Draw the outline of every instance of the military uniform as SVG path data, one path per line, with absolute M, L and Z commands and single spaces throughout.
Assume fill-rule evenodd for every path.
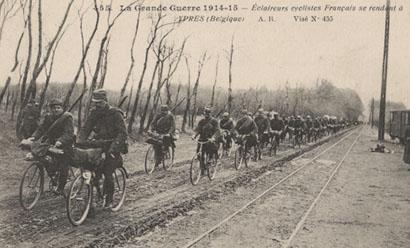
M 274 137 L 278 145 L 280 143 L 280 139 L 283 138 L 284 138 L 285 132 L 283 132 L 285 125 L 283 120 L 278 118 L 274 118 L 270 120 L 270 126 L 272 130 L 278 132 L 282 132 L 278 135 L 275 135 Z
M 160 134 L 173 134 L 175 131 L 175 120 L 174 116 L 170 113 L 160 113 L 155 116 L 153 121 L 151 130 L 156 132 Z
M 21 136 L 25 139 L 31 137 L 38 127 L 39 126 L 40 112 L 39 108 L 34 105 L 30 103 L 22 110 L 22 123 L 20 129 Z
M 225 119 L 221 119 L 220 122 L 220 128 L 224 130 L 232 131 L 234 128 L 234 124 L 232 118 L 227 118 Z
M 234 123 L 232 119 L 232 118 L 227 117 L 229 118 L 222 118 L 219 123 L 221 130 L 226 131 L 226 133 L 225 137 L 221 137 L 220 141 L 218 142 L 225 142 L 226 146 L 227 150 L 228 149 L 231 147 L 232 141 L 232 132 L 234 129 Z
M 65 154 L 59 155 L 52 155 L 55 157 L 57 166 L 54 168 L 50 168 L 46 167 L 47 172 L 51 175 L 56 172 L 55 168 L 56 169 L 60 170 L 59 185 L 58 191 L 63 192 L 67 180 L 69 168 L 71 162 L 72 152 L 72 145 L 74 141 L 74 129 L 73 118 L 71 114 L 67 112 L 63 113 L 62 115 L 56 116 L 49 114 L 46 115 L 36 131 L 35 131 L 33 135 L 35 141 L 41 139 L 42 142 L 46 142 L 50 144 L 54 144 L 59 141 L 63 150 Z
M 278 118 L 276 120 L 275 118 L 270 120 L 270 126 L 272 130 L 277 131 L 281 131 L 283 130 L 285 125 L 283 120 L 282 120 Z
M 197 126 L 195 130 L 195 132 L 199 134 L 199 141 L 205 141 L 209 139 L 215 135 L 219 130 L 219 125 L 218 120 L 212 117 L 209 117 L 209 119 L 204 118 L 199 121 Z
M 270 127 L 270 124 L 269 119 L 264 116 L 260 115 L 258 115 L 257 117 L 256 115 L 254 122 L 255 120 L 256 126 L 257 124 L 258 132 L 259 134 L 263 134 L 264 132 L 269 131 Z
M 107 144 L 102 147 L 104 152 L 106 153 L 105 159 L 103 163 L 102 172 L 105 176 L 104 185 L 104 191 L 107 196 L 107 203 L 111 203 L 112 201 L 114 190 L 113 173 L 117 167 L 122 166 L 123 162 L 121 154 L 126 154 L 128 150 L 127 138 L 128 136 L 122 111 L 120 109 L 109 106 L 107 102 L 103 109 L 96 109 L 91 112 L 79 133 L 79 143 L 85 142 L 92 131 L 95 133 L 94 139 L 107 141 Z M 106 94 L 105 90 L 101 89 L 93 92 L 93 101 L 97 102 L 106 101 Z
M 163 146 L 154 145 L 156 161 L 156 166 L 160 164 L 162 160 L 163 152 L 163 148 L 167 149 L 171 146 L 173 149 L 176 147 L 174 142 L 173 135 L 175 132 L 175 121 L 174 116 L 168 111 L 168 107 L 166 112 L 161 112 L 156 115 L 152 123 L 151 129 L 152 131 L 162 135 L 168 135 L 169 133 L 169 136 L 164 136 L 162 142 L 163 140 Z
M 235 127 L 235 130 L 241 135 L 249 135 L 247 138 L 247 145 L 250 147 L 255 146 L 255 150 L 256 148 L 257 142 L 257 138 L 256 134 L 258 133 L 258 128 L 255 122 L 249 115 L 246 115 L 239 119 Z
M 239 119 L 235 127 L 235 130 L 241 135 L 245 135 L 258 132 L 258 128 L 256 124 L 252 118 L 250 116 L 246 115 Z

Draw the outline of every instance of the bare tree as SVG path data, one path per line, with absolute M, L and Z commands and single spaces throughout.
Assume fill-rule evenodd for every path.
M 96 13 L 96 21 L 93 29 L 85 47 L 82 48 L 82 57 L 80 63 L 73 80 L 65 97 L 64 102 L 63 104 L 65 109 L 67 109 L 69 105 L 70 98 L 74 90 L 74 89 L 82 70 L 84 75 L 86 74 L 85 71 L 85 63 L 89 49 L 98 28 L 98 27 L 100 16 L 97 6 L 97 4 L 96 0 L 94 0 L 94 9 Z M 82 45 L 83 43 L 84 38 L 83 25 L 83 19 L 86 12 L 86 10 L 80 17 L 80 29 L 82 41 Z
M 145 50 L 145 54 L 143 66 L 141 74 L 139 80 L 137 90 L 135 97 L 134 102 L 129 121 L 127 131 L 128 129 L 128 133 L 131 133 L 133 129 L 133 125 L 135 120 L 136 114 L 138 107 L 142 86 L 144 80 L 145 74 L 147 67 L 149 55 L 150 50 L 153 45 L 155 40 L 157 36 L 158 31 L 161 27 L 160 23 L 164 16 L 163 16 L 161 12 L 158 12 L 158 17 L 153 25 L 153 29 L 151 32 L 151 36 L 148 41 L 148 44 Z
M 215 73 L 215 77 L 214 82 L 212 89 L 211 101 L 210 106 L 212 107 L 214 106 L 215 96 L 215 90 L 217 82 L 218 72 L 219 56 L 217 58 Z
M 38 57 L 35 65 L 33 69 L 33 74 L 26 92 L 24 98 L 23 103 L 20 107 L 20 111 L 26 105 L 30 97 L 35 97 L 36 81 L 38 77 L 44 68 L 45 65 L 49 59 L 58 38 L 63 30 L 64 27 L 72 6 L 75 0 L 71 0 L 66 9 L 63 19 L 58 27 L 57 31 L 52 39 L 49 43 L 46 49 L 45 55 L 41 62 L 36 63 L 39 61 Z M 41 4 L 40 4 L 38 9 L 39 17 L 41 17 Z M 39 40 L 41 36 L 39 33 Z M 41 20 L 39 20 L 40 24 Z
M 142 112 L 141 113 L 140 123 L 139 132 L 140 134 L 143 133 L 145 120 L 150 102 L 152 95 L 152 90 L 156 74 L 157 74 L 158 68 L 160 65 L 160 59 L 158 55 L 157 57 L 157 61 L 156 61 L 154 69 L 149 87 L 145 104 L 145 106 Z
M 1 0 L 0 3 L 0 46 L 1 44 L 3 31 L 7 20 L 8 20 L 16 15 L 18 11 L 22 8 L 22 4 L 19 5 L 17 0 Z
M 24 97 L 25 97 L 26 85 L 27 80 L 31 62 L 32 50 L 32 4 L 32 0 L 29 0 L 28 11 L 27 19 L 28 37 L 28 54 L 24 71 L 21 83 L 20 96 L 20 101 L 21 105 L 23 105 Z
M 198 62 L 197 76 L 195 82 L 193 90 L 193 98 L 194 96 L 193 103 L 193 112 L 192 112 L 190 124 L 191 128 L 193 128 L 196 120 L 197 110 L 197 100 L 198 90 L 201 74 L 202 70 L 206 60 L 207 60 L 206 52 L 205 51 L 202 57 Z
M 45 70 L 46 78 L 45 84 L 41 92 L 40 97 L 39 108 L 41 112 L 41 110 L 44 104 L 45 100 L 46 93 L 48 88 L 51 77 L 51 76 L 53 69 L 55 55 L 57 47 L 65 33 L 65 30 L 58 39 L 54 48 L 51 56 L 50 67 L 48 71 L 47 66 L 45 66 Z
M 177 89 L 174 102 L 175 102 L 175 104 L 174 109 L 177 103 L 178 103 L 180 91 L 181 90 L 181 86 L 182 86 L 180 82 L 177 87 Z
M 167 49 L 167 53 L 164 53 L 161 59 L 160 64 L 160 68 L 161 68 L 159 72 L 157 88 L 154 97 L 153 102 L 153 106 L 151 110 L 145 130 L 148 130 L 154 118 L 159 102 L 161 99 L 161 91 L 164 85 L 170 84 L 171 78 L 175 72 L 179 65 L 184 49 L 187 39 L 186 37 L 183 42 L 183 43 L 178 52 L 174 50 L 173 46 Z M 164 63 L 168 60 L 169 62 L 167 73 L 165 78 L 163 80 Z M 174 54 L 176 57 L 171 58 Z
M 134 50 L 136 39 L 138 33 L 140 21 L 140 17 L 141 11 L 139 11 L 136 23 L 135 30 L 132 41 L 130 52 L 131 61 L 129 69 L 127 73 L 125 81 L 123 86 L 121 89 L 119 102 L 124 97 L 125 93 L 127 87 L 133 70 L 135 63 Z M 131 95 L 129 98 L 129 103 L 131 100 Z
M 108 49 L 110 41 L 110 36 L 109 36 L 106 43 L 103 53 L 102 60 L 103 61 L 102 65 L 100 69 L 101 70 L 98 88 L 103 88 L 104 86 L 106 75 L 107 73 L 108 57 L 109 50 Z
M 185 57 L 185 59 L 187 70 L 188 78 L 187 85 L 186 107 L 185 105 L 185 107 L 181 129 L 182 132 L 186 132 L 186 124 L 189 117 L 190 111 L 191 97 L 191 75 L 190 71 L 189 62 L 187 57 Z
M 7 91 L 10 84 L 11 79 L 10 76 L 9 76 L 6 81 L 5 85 L 0 93 L 0 106 L 1 106 L 3 99 L 4 96 Z
M 11 99 L 10 99 L 11 97 L 10 92 L 10 88 L 8 88 L 7 93 L 6 101 L 5 106 L 5 110 L 6 114 L 8 112 L 9 104 Z
M 88 116 L 89 108 L 91 101 L 92 92 L 97 88 L 97 80 L 99 76 L 101 65 L 103 61 L 104 51 L 106 44 L 109 39 L 109 34 L 110 36 L 111 31 L 119 17 L 124 13 L 125 9 L 134 5 L 138 1 L 133 1 L 123 9 L 115 16 L 111 22 L 110 21 L 110 11 L 107 20 L 108 25 L 100 44 L 97 61 L 95 67 L 94 74 L 91 81 L 90 88 L 86 104 L 86 110 L 85 115 Z
M 228 87 L 228 112 L 231 113 L 232 109 L 232 99 L 233 101 L 232 92 L 232 67 L 234 48 L 233 44 L 234 42 L 234 35 L 233 35 L 231 40 L 231 44 L 230 49 L 228 60 L 229 64 L 229 70 Z

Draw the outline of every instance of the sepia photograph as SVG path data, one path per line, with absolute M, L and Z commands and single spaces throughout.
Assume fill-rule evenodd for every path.
M 266 247 L 300 248 L 355 247 L 410 247 L 410 4 L 407 0 L 61 0 L 0 0 L 0 247 L 14 248 L 113 247 L 149 248 Z

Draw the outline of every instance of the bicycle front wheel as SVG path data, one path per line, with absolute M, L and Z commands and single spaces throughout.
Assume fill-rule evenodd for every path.
M 120 168 L 116 168 L 116 169 L 113 174 L 114 178 L 114 187 L 113 202 L 113 206 L 111 210 L 115 212 L 119 210 L 123 204 L 125 200 L 126 192 L 126 181 L 127 175 L 125 169 L 126 168 L 121 167 Z
M 169 146 L 167 150 L 168 151 L 164 151 L 163 156 L 163 160 L 162 162 L 164 170 L 168 170 L 172 168 L 174 161 L 174 154 L 175 156 L 174 148 L 170 146 Z
M 210 181 L 212 181 L 215 177 L 217 169 L 217 159 L 215 158 L 216 154 L 214 154 L 214 157 L 210 159 L 208 159 L 207 164 L 207 174 Z
M 26 169 L 21 180 L 19 192 L 19 198 L 21 206 L 26 210 L 31 210 L 35 205 L 38 201 L 43 191 L 44 183 L 44 169 L 37 163 L 33 163 Z
M 156 158 L 155 157 L 155 148 L 154 150 L 153 146 L 150 146 L 147 151 L 146 153 L 144 165 L 145 165 L 145 172 L 148 174 L 152 174 L 155 169 Z
M 190 180 L 192 185 L 197 185 L 201 177 L 201 163 L 196 154 L 191 161 L 190 170 Z
M 237 148 L 235 152 L 235 156 L 234 165 L 236 170 L 239 170 L 242 166 L 244 162 L 243 148 L 242 147 L 238 147 L 238 150 Z
M 75 226 L 81 225 L 85 220 L 91 207 L 92 195 L 92 187 L 90 182 L 86 180 L 82 174 L 81 174 L 76 177 L 76 179 L 71 183 L 68 195 L 66 199 L 66 206 L 67 216 L 71 224 Z

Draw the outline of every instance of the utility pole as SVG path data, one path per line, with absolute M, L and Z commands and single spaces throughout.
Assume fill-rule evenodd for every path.
M 379 142 L 384 142 L 385 120 L 386 99 L 387 77 L 388 59 L 389 37 L 390 15 L 390 0 L 387 0 L 386 5 L 386 10 L 385 31 L 384 44 L 383 63 L 382 78 L 381 91 L 380 104 L 379 113 L 379 117 L 378 138 Z

